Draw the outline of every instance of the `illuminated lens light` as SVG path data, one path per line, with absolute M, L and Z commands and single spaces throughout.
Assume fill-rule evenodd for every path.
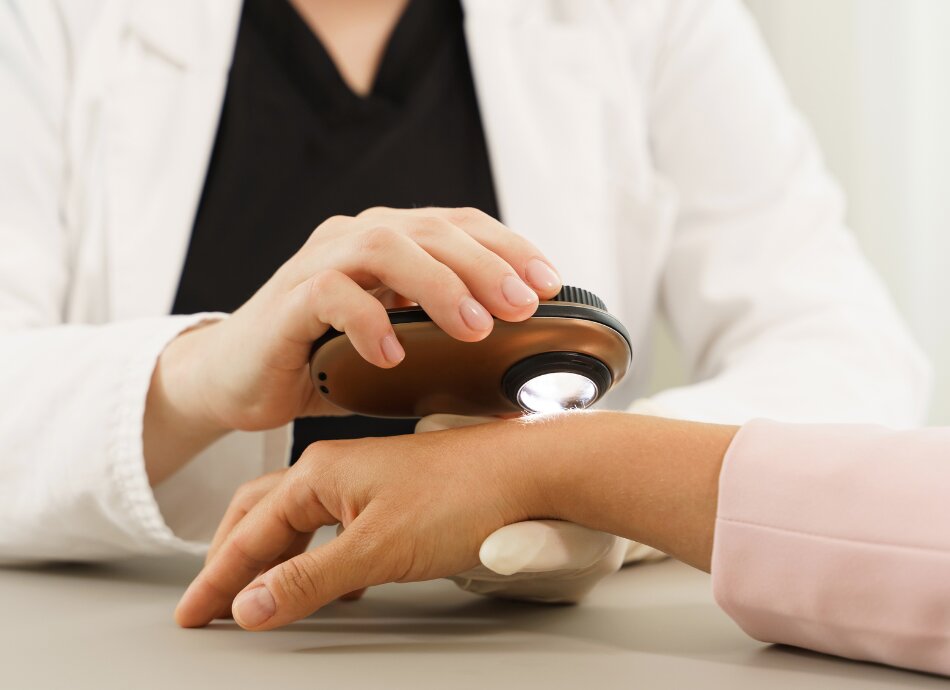
M 518 403 L 527 411 L 539 413 L 555 412 L 569 409 L 586 408 L 596 400 L 598 393 L 597 385 L 586 376 L 571 372 L 554 372 L 538 376 L 523 384 L 517 394 Z

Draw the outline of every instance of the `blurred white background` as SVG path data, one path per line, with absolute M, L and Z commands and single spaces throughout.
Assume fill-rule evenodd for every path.
M 759 23 L 796 106 L 802 111 L 818 137 L 829 166 L 845 190 L 849 207 L 848 221 L 868 256 L 887 282 L 901 311 L 935 366 L 937 377 L 931 422 L 950 425 L 950 119 L 950 0 L 745 0 Z M 681 378 L 666 338 L 661 336 L 656 387 Z

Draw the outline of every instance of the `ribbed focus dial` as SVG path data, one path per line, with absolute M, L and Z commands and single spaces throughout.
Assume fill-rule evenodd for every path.
M 562 286 L 560 292 L 553 298 L 549 301 L 571 303 L 594 307 L 606 311 L 607 309 L 605 303 L 596 295 L 586 290 L 580 288 L 569 286 Z

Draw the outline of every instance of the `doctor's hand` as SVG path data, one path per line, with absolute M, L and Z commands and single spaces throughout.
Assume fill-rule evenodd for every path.
M 241 307 L 225 319 L 187 331 L 170 343 L 159 359 L 147 400 L 144 438 L 149 475 L 154 483 L 188 460 L 188 449 L 195 452 L 218 436 L 233 429 L 249 431 L 276 428 L 298 417 L 330 414 L 334 412 L 313 388 L 308 368 L 311 345 L 331 327 L 346 332 L 361 357 L 382 368 L 398 366 L 405 355 L 384 309 L 406 303 L 418 303 L 445 332 L 462 341 L 480 341 L 492 331 L 493 316 L 506 321 L 522 321 L 533 314 L 540 298 L 554 297 L 561 285 L 558 275 L 537 248 L 486 214 L 473 209 L 372 209 L 354 217 L 332 217 L 320 225 L 297 253 Z
M 492 533 L 482 544 L 479 551 L 479 565 L 450 577 L 461 589 L 472 593 L 494 597 L 552 603 L 577 603 L 601 580 L 617 571 L 623 563 L 630 541 L 617 536 L 561 520 L 531 520 L 507 525 Z M 450 415 L 431 415 L 420 420 L 415 431 L 420 433 L 466 427 L 497 421 L 491 418 Z

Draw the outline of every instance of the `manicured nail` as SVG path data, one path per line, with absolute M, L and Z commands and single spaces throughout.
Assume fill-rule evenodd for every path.
M 244 627 L 256 627 L 262 624 L 272 617 L 276 610 L 276 604 L 273 597 L 265 586 L 260 586 L 253 589 L 247 590 L 242 593 L 235 599 L 232 610 L 235 620 Z
M 472 298 L 467 296 L 462 299 L 460 306 L 460 313 L 463 320 L 469 328 L 475 331 L 485 331 L 490 329 L 493 325 L 493 318 L 482 305 Z
M 548 264 L 538 258 L 533 258 L 527 263 L 526 270 L 526 275 L 528 282 L 532 284 L 535 288 L 546 291 L 551 291 L 560 288 L 562 284 L 559 276 Z
M 503 280 L 502 287 L 502 291 L 506 299 L 512 306 L 521 308 L 536 303 L 538 300 L 537 294 L 519 278 L 513 275 L 509 275 Z
M 403 360 L 405 356 L 405 351 L 394 334 L 390 333 L 381 340 L 381 348 L 385 358 L 389 363 L 397 364 Z

